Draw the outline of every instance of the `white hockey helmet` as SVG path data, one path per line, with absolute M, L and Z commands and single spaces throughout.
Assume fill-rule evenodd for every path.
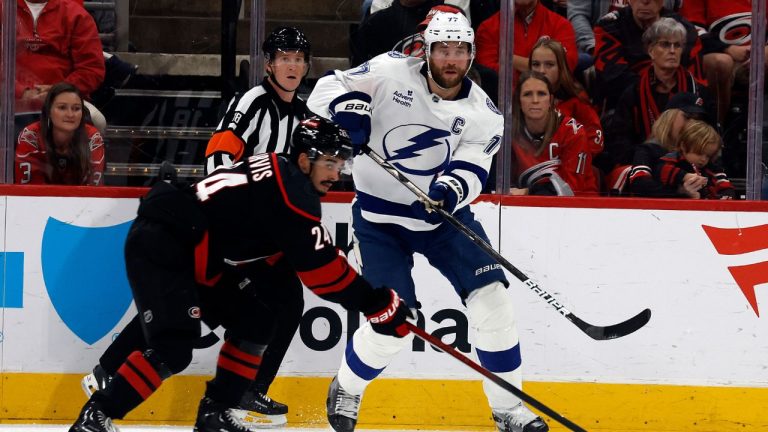
M 475 51 L 474 36 L 474 32 L 467 18 L 462 13 L 455 13 L 439 12 L 433 16 L 424 33 L 424 38 L 427 57 L 430 56 L 432 44 L 436 42 L 465 42 L 470 45 L 471 59 L 474 59 Z

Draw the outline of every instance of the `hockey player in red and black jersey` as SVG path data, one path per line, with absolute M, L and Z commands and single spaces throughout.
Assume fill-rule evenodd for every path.
M 407 335 L 404 325 L 408 312 L 392 289 L 375 289 L 354 271 L 336 250 L 326 229 L 321 223 L 320 199 L 339 177 L 352 153 L 348 135 L 329 120 L 313 117 L 301 122 L 293 134 L 291 159 L 272 153 L 255 155 L 228 168 L 219 169 L 188 189 L 179 189 L 165 182 L 158 182 L 143 199 L 126 241 L 126 267 L 146 342 L 146 349 L 132 352 L 106 387 L 93 393 L 69 432 L 114 432 L 111 418 L 121 418 L 148 398 L 165 379 L 185 369 L 192 360 L 192 351 L 200 335 L 201 320 L 211 328 L 222 325 L 226 330 L 213 379 L 209 382 L 200 404 L 194 430 L 198 432 L 244 432 L 248 430 L 232 412 L 257 374 L 261 358 L 271 339 L 274 322 L 273 312 L 254 295 L 227 281 L 237 280 L 238 266 L 259 261 L 267 262 L 283 257 L 293 266 L 304 285 L 321 298 L 338 303 L 350 311 L 360 311 L 367 317 L 376 332 L 397 337 Z
M 702 62 L 702 44 L 693 25 L 678 14 L 663 8 L 663 0 L 629 0 L 630 5 L 608 14 L 600 19 L 594 29 L 596 43 L 595 48 L 595 62 L 596 80 L 592 86 L 593 100 L 600 114 L 614 109 L 623 90 L 637 81 L 639 72 L 650 63 L 650 58 L 642 40 L 642 35 L 647 28 L 661 17 L 669 17 L 681 23 L 687 31 L 681 60 L 681 64 L 697 79 L 704 81 Z
M 300 121 L 311 115 L 304 102 L 297 94 L 297 90 L 310 67 L 311 45 L 304 33 L 295 27 L 278 27 L 267 36 L 262 46 L 267 76 L 261 84 L 232 99 L 226 112 L 207 146 L 205 172 L 209 174 L 221 167 L 228 167 L 252 155 L 269 152 L 289 153 L 292 133 Z M 259 274 L 260 285 L 271 288 L 260 290 L 262 303 L 268 306 L 275 318 L 274 336 L 263 356 L 257 377 L 234 413 L 244 421 L 261 428 L 279 426 L 287 422 L 288 406 L 270 398 L 267 394 L 300 323 L 304 308 L 302 284 L 287 259 L 275 259 L 268 262 L 262 260 L 247 266 Z M 92 373 L 83 378 L 83 387 L 89 396 L 115 374 L 127 355 L 136 349 L 142 349 L 144 339 L 139 321 L 135 320 L 130 322 L 102 355 Z M 248 275 L 248 268 L 240 272 L 242 281 L 255 279 Z M 245 289 L 250 290 L 254 284 L 246 284 Z

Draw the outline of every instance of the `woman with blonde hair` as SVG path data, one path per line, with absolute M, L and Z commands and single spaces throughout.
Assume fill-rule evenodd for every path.
M 681 130 L 676 149 L 662 157 L 654 170 L 654 177 L 665 186 L 676 188 L 678 196 L 687 197 L 695 199 L 733 199 L 735 191 L 723 169 L 717 162 L 722 146 L 721 138 L 715 129 L 703 121 L 695 120 L 689 120 Z
M 555 97 L 551 84 L 544 74 L 534 71 L 527 71 L 520 74 L 515 94 L 516 99 L 513 105 L 513 130 L 512 141 L 514 170 L 513 175 L 517 180 L 517 187 L 513 187 L 510 192 L 514 195 L 584 195 L 597 193 L 597 185 L 592 175 L 591 160 L 584 128 L 572 118 L 561 114 L 555 109 L 554 102 Z

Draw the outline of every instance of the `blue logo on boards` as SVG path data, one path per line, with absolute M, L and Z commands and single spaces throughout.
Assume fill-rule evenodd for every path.
M 21 252 L 0 252 L 0 276 L 4 282 L 5 290 L 1 293 L 0 302 L 0 308 L 23 308 L 23 276 L 24 254 Z
M 43 234 L 41 258 L 42 272 L 47 291 L 55 310 L 67 327 L 81 339 L 90 345 L 101 339 L 117 324 L 131 304 L 132 296 L 125 269 L 123 249 L 131 221 L 109 227 L 81 227 L 68 224 L 49 217 Z

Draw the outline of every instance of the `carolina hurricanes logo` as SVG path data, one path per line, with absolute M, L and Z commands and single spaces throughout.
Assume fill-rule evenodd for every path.
M 709 29 L 710 33 L 717 35 L 718 39 L 727 44 L 734 45 L 742 45 L 751 43 L 751 12 L 746 12 L 729 15 L 719 19 L 712 24 Z
M 385 134 L 383 141 L 383 147 L 386 159 L 399 169 L 405 173 L 423 176 L 434 175 L 443 171 L 449 162 L 451 149 L 450 142 L 445 138 L 452 134 L 448 131 L 420 124 L 408 124 L 396 127 Z
M 740 255 L 761 250 L 768 249 L 768 225 L 762 225 L 744 228 L 721 228 L 702 225 L 702 227 L 717 251 L 721 255 Z M 745 265 L 728 267 L 729 271 L 756 314 L 759 318 L 759 312 L 755 292 L 755 286 L 768 283 L 768 261 Z

